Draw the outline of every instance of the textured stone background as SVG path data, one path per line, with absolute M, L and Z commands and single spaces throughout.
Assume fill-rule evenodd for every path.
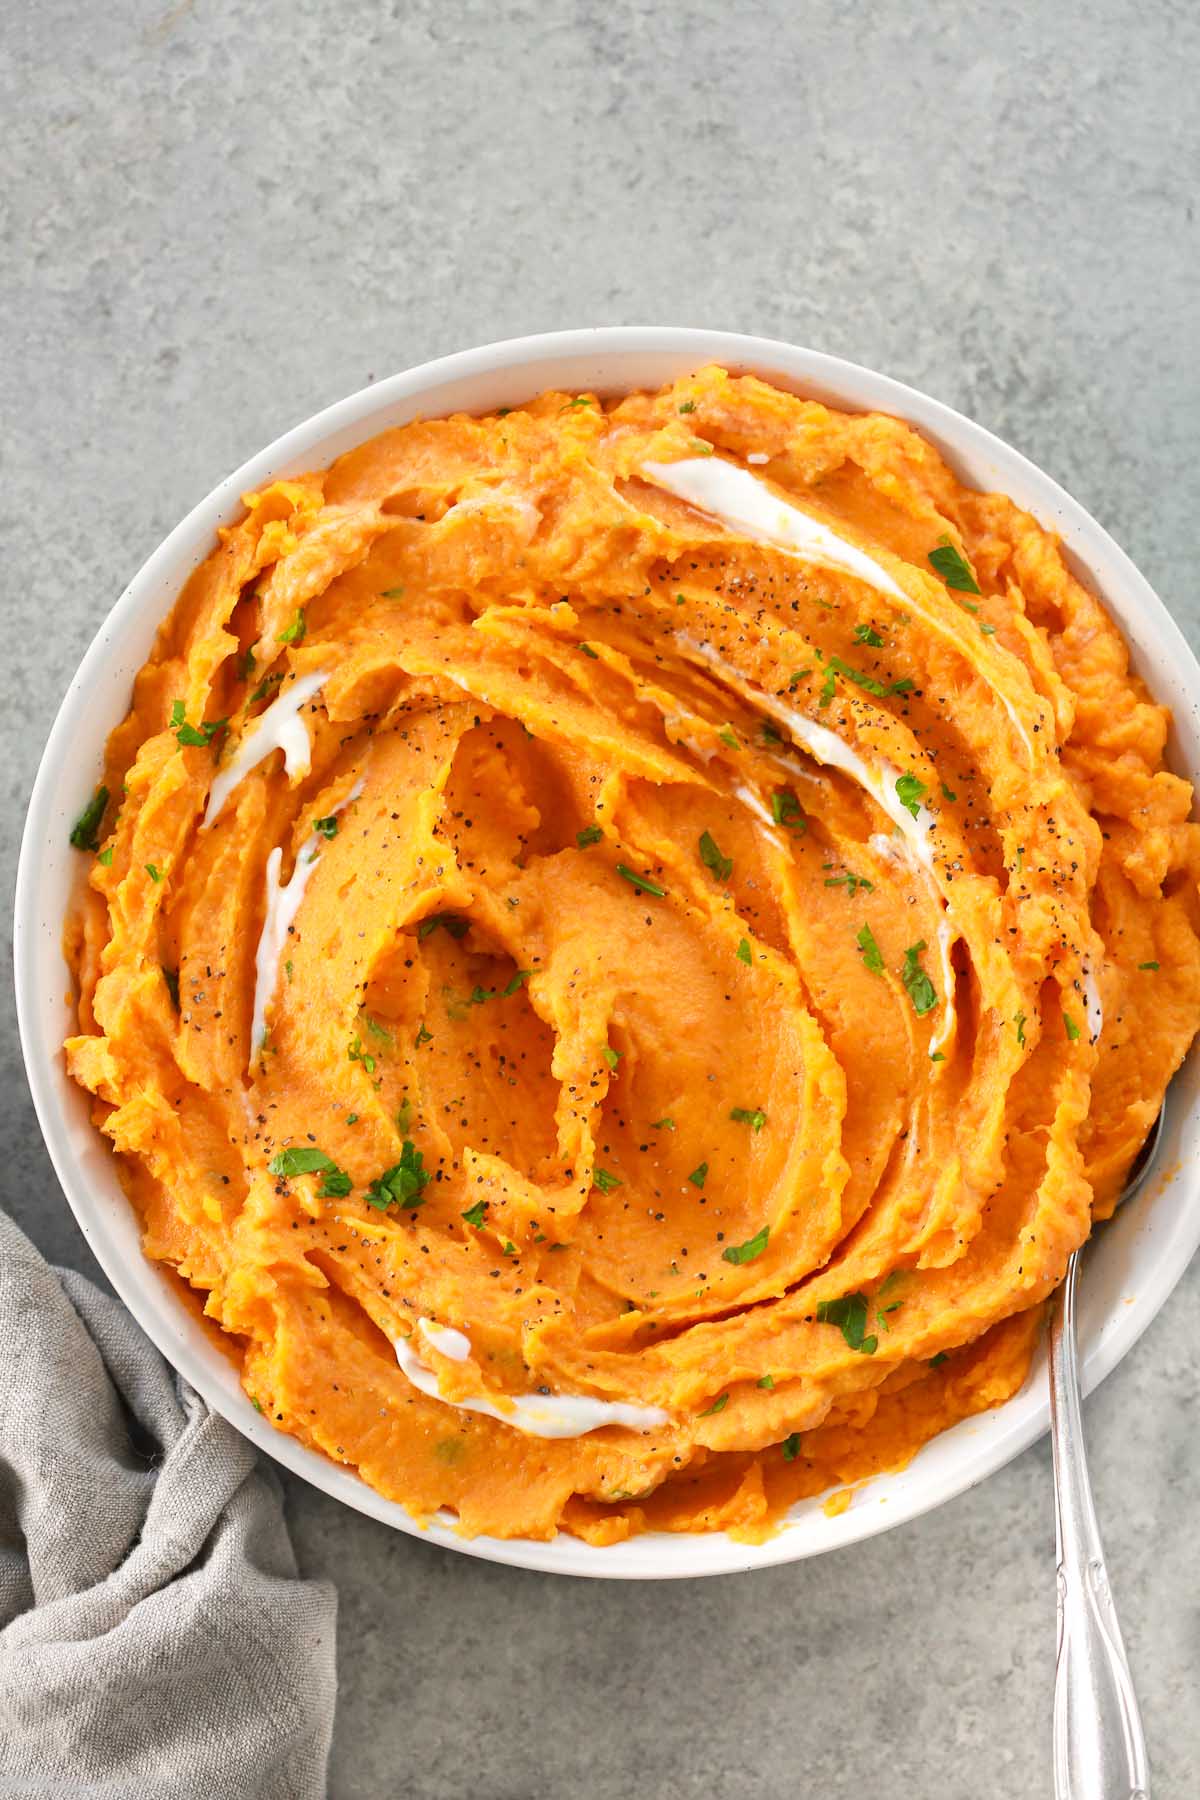
M 368 380 L 446 350 L 542 328 L 614 322 L 713 324 L 807 342 L 892 372 L 962 408 L 1033 456 L 1110 526 L 1196 637 L 1197 271 L 1194 197 L 1199 151 L 1200 14 L 1182 0 L 961 4 L 592 0 L 392 3 L 42 0 L 6 9 L 0 83 L 4 119 L 2 596 L 3 880 L 10 885 L 24 804 L 58 697 L 105 611 L 144 556 L 216 479 L 289 424 Z M 401 1538 L 291 1482 L 289 1510 L 303 1561 L 339 1583 L 341 1697 L 330 1793 L 429 1800 L 686 1799 L 1020 1800 L 1048 1793 L 1054 1561 L 1048 1451 L 1044 1445 L 933 1517 L 847 1552 L 758 1575 L 660 1587 L 582 1584 L 490 1567 Z M 1157 1800 L 1193 1795 L 1200 1756 L 1194 1526 L 1200 1269 L 1088 1408 L 1097 1492 L 1154 1753 Z M 6 1004 L 0 1070 L 5 1201 L 53 1256 L 86 1267 L 87 1256 L 42 1151 Z

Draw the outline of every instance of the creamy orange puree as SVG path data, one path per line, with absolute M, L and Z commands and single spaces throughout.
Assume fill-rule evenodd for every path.
M 109 745 L 88 892 L 69 935 L 80 1027 L 66 1054 L 115 1150 L 151 1256 L 199 1291 L 266 1416 L 420 1515 L 452 1508 L 465 1532 L 548 1537 L 560 1526 L 602 1544 L 647 1527 L 762 1534 L 790 1501 L 902 1464 L 935 1432 L 1012 1394 L 1025 1376 L 1044 1301 L 1095 1218 L 1109 1212 L 1200 1018 L 1199 847 L 1188 785 L 1161 766 L 1168 719 L 1129 670 L 1123 641 L 1048 534 L 1004 497 L 965 490 L 920 435 L 888 416 L 851 416 L 715 369 L 612 405 L 553 392 L 514 412 L 412 424 L 383 434 L 322 471 L 257 492 L 180 596 Z

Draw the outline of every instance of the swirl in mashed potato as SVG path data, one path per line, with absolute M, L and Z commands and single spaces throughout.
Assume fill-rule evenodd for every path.
M 68 1063 L 116 1150 L 150 1255 L 202 1296 L 264 1414 L 422 1516 L 449 1507 L 467 1531 L 545 1537 L 562 1527 L 603 1543 L 646 1527 L 762 1534 L 794 1499 L 904 1463 L 931 1434 L 1012 1394 L 1025 1376 L 1045 1300 L 1096 1217 L 1110 1210 L 1200 1019 L 1199 848 L 1189 786 L 1162 767 L 1167 718 L 1130 671 L 1121 637 L 1041 527 L 1004 497 L 965 490 L 922 436 L 888 416 L 852 416 L 713 369 L 614 404 L 551 392 L 524 409 L 398 427 L 315 473 L 257 492 L 180 596 L 109 745 L 102 799 L 81 839 L 99 851 L 68 944 L 80 996 Z

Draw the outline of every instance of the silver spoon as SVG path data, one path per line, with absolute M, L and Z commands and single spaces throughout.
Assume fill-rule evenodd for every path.
M 1149 1769 L 1139 1709 L 1109 1584 L 1088 1473 L 1082 1425 L 1076 1327 L 1076 1292 L 1081 1251 L 1069 1258 L 1066 1276 L 1053 1305 L 1049 1333 L 1050 1417 L 1053 1454 L 1058 1568 L 1058 1641 L 1053 1725 L 1055 1800 L 1149 1800 Z M 1163 1132 L 1165 1106 L 1133 1169 L 1120 1201 L 1123 1205 L 1141 1188 L 1151 1169 Z

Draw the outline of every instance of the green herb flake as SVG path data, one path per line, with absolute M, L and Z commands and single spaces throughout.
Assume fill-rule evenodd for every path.
M 808 678 L 813 672 L 811 667 L 807 667 L 794 672 L 789 676 L 788 685 L 789 690 L 794 690 L 801 680 Z
M 759 1133 L 767 1122 L 767 1114 L 760 1108 L 752 1108 L 736 1107 L 731 1110 L 729 1116 L 732 1121 L 749 1125 L 755 1134 Z
M 709 1170 L 708 1161 L 703 1161 L 687 1176 L 687 1180 L 698 1189 L 703 1190 Z
M 276 673 L 268 674 L 249 697 L 247 704 L 252 705 L 265 698 L 271 688 L 281 683 L 284 679 L 285 671 L 280 671 Z
M 703 456 L 710 456 L 714 454 L 714 446 L 706 440 L 694 437 L 691 441 L 691 446 L 696 453 Z
M 856 941 L 863 958 L 864 964 L 868 971 L 881 976 L 885 971 L 885 964 L 871 928 L 869 924 L 864 924 L 857 934 Z
M 373 1055 L 363 1050 L 360 1036 L 356 1035 L 348 1049 L 348 1060 L 361 1063 L 368 1075 L 373 1075 L 376 1068 L 376 1061 Z
M 895 783 L 895 791 L 901 803 L 914 819 L 918 818 L 922 801 L 928 790 L 926 784 L 913 774 L 906 773 L 899 776 Z
M 770 803 L 772 818 L 775 823 L 799 834 L 807 831 L 807 822 L 803 815 L 797 796 L 791 789 L 778 789 L 771 794 Z
M 313 833 L 329 840 L 338 834 L 338 819 L 334 814 L 322 818 L 316 819 L 312 822 Z
M 920 965 L 919 958 L 927 947 L 925 939 L 905 949 L 901 979 L 918 1017 L 923 1017 L 939 1004 L 939 999 L 930 977 Z
M 754 1260 L 765 1250 L 769 1237 L 769 1226 L 764 1225 L 754 1236 L 739 1245 L 732 1245 L 725 1248 L 722 1253 L 723 1260 L 733 1265 L 742 1265 Z
M 430 1173 L 424 1168 L 423 1153 L 417 1152 L 411 1138 L 403 1141 L 400 1160 L 377 1178 L 368 1189 L 365 1195 L 367 1203 L 378 1210 L 385 1210 L 394 1203 L 405 1209 L 414 1209 L 423 1203 L 423 1192 L 430 1179 Z
M 414 1042 L 416 1047 L 420 1048 L 433 1041 L 433 1035 L 422 1022 Z
M 172 710 L 172 724 L 179 723 L 175 735 L 180 747 L 208 747 L 215 737 L 227 727 L 228 720 L 203 721 L 198 728 L 182 720 L 176 721 L 176 712 L 182 703 L 176 702 Z
M 576 835 L 576 841 L 578 848 L 583 849 L 601 841 L 604 835 L 603 830 L 597 825 L 593 824 L 582 829 Z
M 469 1208 L 461 1213 L 462 1219 L 468 1224 L 476 1228 L 482 1228 L 485 1222 L 487 1207 L 487 1202 L 481 1199 Z
M 945 533 L 939 540 L 938 546 L 928 554 L 928 561 L 950 589 L 959 592 L 977 594 L 981 592 L 970 565 Z
M 766 1374 L 758 1379 L 756 1386 L 760 1389 L 771 1391 L 775 1389 L 775 1382 L 772 1375 Z
M 256 667 L 256 657 L 252 648 L 247 648 L 244 652 L 240 653 L 235 664 L 237 677 L 244 682 L 248 681 L 255 671 Z
M 1158 972 L 1160 966 L 1158 961 L 1152 960 L 1138 964 L 1139 971 L 1143 971 Z
M 677 1129 L 675 1120 L 669 1116 L 665 1116 L 653 1122 L 651 1129 L 675 1131 Z
M 928 1361 L 928 1366 L 931 1370 L 936 1369 L 943 1365 L 948 1359 L 948 1352 L 939 1352 Z
M 1081 1028 L 1072 1016 L 1064 1011 L 1063 1018 L 1068 1041 L 1076 1041 L 1081 1035 Z
M 114 854 L 114 846 L 109 845 L 106 849 L 99 853 L 97 860 L 100 865 L 104 867 L 108 867 L 112 865 Z
M 382 591 L 381 596 L 386 599 L 397 601 L 403 599 L 406 591 L 404 585 L 398 585 Z
M 948 803 L 955 803 L 958 797 L 956 793 L 950 789 L 946 782 L 940 783 L 940 790 L 943 797 Z
M 617 862 L 616 871 L 619 876 L 639 891 L 654 897 L 665 897 L 667 892 L 665 888 L 644 876 L 640 875 L 623 863 Z
M 696 402 L 692 399 L 679 404 L 678 412 L 683 415 L 692 414 L 696 409 Z
M 295 1146 L 279 1151 L 269 1162 L 268 1169 L 271 1174 L 287 1178 L 302 1174 L 330 1171 L 336 1168 L 334 1161 L 317 1147 Z
M 874 885 L 869 879 L 847 870 L 841 875 L 834 877 L 827 877 L 823 883 L 826 888 L 831 888 L 845 887 L 850 897 L 854 897 L 860 888 L 870 892 L 874 892 Z
M 264 1409 L 260 1400 L 254 1396 L 250 1396 L 252 1405 L 259 1414 L 263 1414 Z
M 307 630 L 306 619 L 302 608 L 298 608 L 294 618 L 288 626 L 279 634 L 278 642 L 299 646 L 304 641 Z
M 177 1013 L 180 1009 L 179 971 L 161 964 L 161 970 L 173 1007 Z
M 979 622 L 979 629 L 982 635 L 988 636 L 995 635 L 997 628 L 995 625 L 985 622 Z
M 470 927 L 469 920 L 453 914 L 439 913 L 423 919 L 418 926 L 418 940 L 423 941 L 439 928 L 445 929 L 452 938 L 459 939 L 465 936 Z
M 731 727 L 727 725 L 718 732 L 719 741 L 732 750 L 738 750 L 739 742 Z
M 782 1443 L 781 1448 L 784 1461 L 789 1463 L 795 1460 L 799 1454 L 801 1446 L 801 1433 L 793 1431 Z
M 938 1050 L 930 1053 L 929 1060 L 934 1063 L 939 1063 L 947 1061 L 945 1055 L 942 1051 Z
M 871 624 L 860 624 L 855 626 L 853 635 L 856 642 L 873 647 L 882 647 L 884 640 Z
M 1022 1011 L 1017 1011 L 1013 1021 L 1016 1028 L 1016 1041 L 1020 1047 L 1024 1047 L 1026 1043 L 1025 1032 L 1024 1028 L 1027 1021 L 1027 1015 Z
M 698 1415 L 701 1418 L 715 1415 L 723 1411 L 728 1404 L 729 1396 L 727 1392 L 717 1398 L 710 1406 Z
M 733 858 L 724 856 L 710 833 L 706 829 L 701 835 L 698 842 L 699 855 L 704 866 L 710 870 L 719 881 L 726 882 L 731 875 L 733 868 Z
M 335 1167 L 325 1173 L 321 1184 L 317 1191 L 317 1198 L 344 1198 L 350 1194 L 353 1186 L 352 1179 L 346 1171 Z
M 150 877 L 153 883 L 157 884 L 161 882 L 163 878 L 161 870 L 153 863 L 149 862 L 145 864 L 145 870 Z
M 578 646 L 579 651 L 586 656 L 594 660 L 599 660 L 599 653 L 589 644 L 585 642 L 581 642 Z
M 744 936 L 739 942 L 735 955 L 737 959 L 747 966 L 752 966 L 752 954 L 750 941 Z
M 99 847 L 98 830 L 109 801 L 109 790 L 102 784 L 95 791 L 92 797 L 79 816 L 69 834 L 69 841 L 73 848 L 94 853 Z
M 833 1324 L 841 1329 L 844 1340 L 850 1349 L 869 1355 L 874 1354 L 877 1347 L 877 1339 L 866 1335 L 868 1304 L 865 1296 L 859 1291 L 837 1299 L 817 1302 L 816 1322 Z
M 602 1168 L 596 1167 L 593 1172 L 593 1185 L 602 1192 L 607 1193 L 623 1184 L 622 1178 L 615 1174 Z
M 616 1070 L 621 1058 L 621 1052 L 609 1046 L 604 1046 L 601 1053 L 606 1064 L 612 1070 Z

